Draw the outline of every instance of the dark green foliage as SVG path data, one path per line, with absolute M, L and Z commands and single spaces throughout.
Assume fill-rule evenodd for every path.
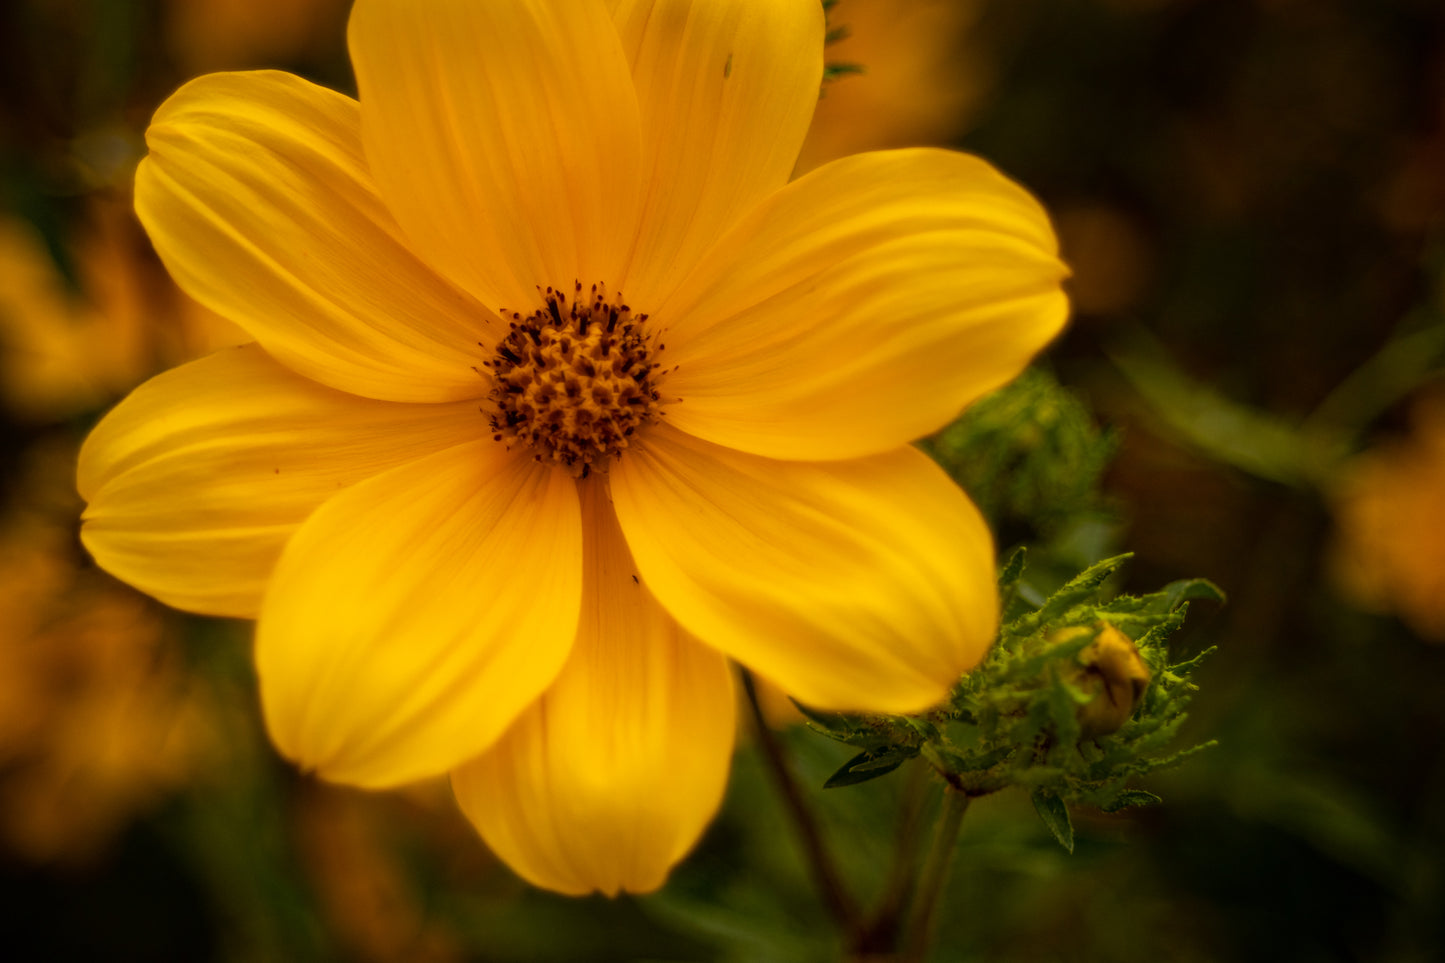
M 920 446 L 959 482 L 996 528 L 1023 527 L 1023 534 L 1049 539 L 1059 536 L 1067 526 L 1089 518 L 1108 518 L 1108 505 L 1099 493 L 1099 480 L 1118 446 L 1116 433 L 1100 429 L 1084 404 L 1043 369 L 1031 368 L 1007 386 L 978 401 L 946 429 L 923 441 Z

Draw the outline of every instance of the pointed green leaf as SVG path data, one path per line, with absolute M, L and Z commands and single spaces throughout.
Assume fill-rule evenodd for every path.
M 1132 557 L 1132 553 L 1127 553 L 1096 563 L 1069 581 L 1049 598 L 1040 613 L 1041 618 L 1045 620 L 1055 618 L 1074 606 L 1095 596 L 1102 584 Z
M 1217 646 L 1211 646 L 1192 658 L 1183 662 L 1177 663 L 1169 666 L 1169 671 L 1179 676 L 1186 676 L 1196 668 L 1205 659 L 1217 651 Z
M 1177 581 L 1166 585 L 1162 591 L 1168 601 L 1168 607 L 1171 611 L 1183 602 L 1195 600 L 1221 602 L 1226 601 L 1225 592 L 1208 579 L 1196 578 Z
M 1157 795 L 1143 790 L 1123 790 L 1106 804 L 1100 807 L 1105 813 L 1112 813 L 1131 807 L 1159 804 L 1162 800 Z
M 1132 338 L 1133 343 L 1110 352 L 1112 359 L 1159 420 L 1178 437 L 1213 459 L 1233 466 L 1255 476 L 1293 486 L 1319 483 L 1320 468 L 1311 439 L 1306 438 L 1297 426 L 1268 413 L 1230 399 L 1216 389 L 1187 375 L 1158 343 L 1140 333 Z
M 840 739 L 844 739 L 844 734 L 852 734 L 867 727 L 866 722 L 858 716 L 829 712 L 812 708 L 789 696 L 789 701 L 810 721 L 827 734 Z
M 824 788 L 837 788 L 861 783 L 884 775 L 896 769 L 914 754 L 910 752 L 895 752 L 872 753 L 865 751 L 850 759 L 825 781 Z
M 924 743 L 918 747 L 918 751 L 935 769 L 941 773 L 957 774 L 970 768 L 969 761 L 957 753 L 936 743 Z M 981 763 L 973 768 L 986 768 Z
M 1037 789 L 1031 795 L 1031 799 L 1038 814 L 1060 845 L 1071 855 L 1074 849 L 1074 833 L 1070 816 L 1066 804 L 1056 793 L 1043 789 Z
M 1026 557 L 1026 547 L 1020 546 L 1012 551 L 999 572 L 998 583 L 1001 592 L 1005 592 L 1013 587 L 1019 580 L 1024 570 Z
M 905 716 L 894 717 L 899 728 L 899 734 L 909 736 L 912 742 L 937 740 L 941 737 L 937 727 L 928 719 Z
M 1021 600 L 1021 580 L 1025 566 L 1026 550 L 1021 545 L 1010 553 L 999 572 L 998 579 L 999 604 L 1002 624 L 1006 626 L 1020 616 L 1037 607 Z

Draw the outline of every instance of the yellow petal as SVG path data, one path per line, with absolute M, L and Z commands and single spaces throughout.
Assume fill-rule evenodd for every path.
M 630 62 L 641 112 L 646 205 L 636 250 L 624 287 L 631 304 L 648 312 L 732 222 L 788 180 L 817 102 L 822 73 L 824 24 L 821 4 L 812 0 L 622 0 L 613 12 Z
M 616 33 L 600 0 L 570 0 L 562 4 L 527 0 L 441 0 L 421 5 L 410 0 L 357 0 L 350 24 L 349 43 L 359 85 L 367 156 L 387 203 L 424 258 L 495 308 L 527 311 L 541 305 L 535 286 L 614 283 L 635 231 L 639 190 L 639 139 L 636 101 Z
M 550 684 L 565 661 L 576 632 L 582 581 L 581 523 L 575 484 L 570 474 L 534 463 L 526 452 L 510 452 L 488 439 L 437 453 L 358 484 L 327 501 L 298 530 L 282 554 L 263 604 L 257 631 L 256 658 L 263 705 L 271 736 L 284 754 L 327 779 L 372 787 L 397 785 L 445 772 L 489 747 L 520 712 Z
M 409 405 L 363 399 L 324 387 L 292 373 L 253 344 L 228 349 L 159 375 L 137 389 L 101 421 L 80 450 L 78 488 L 88 503 L 80 537 L 104 569 L 176 608 L 215 615 L 255 617 L 265 585 L 288 537 L 318 505 L 347 486 L 398 465 L 477 437 L 486 427 L 474 404 Z
M 244 328 L 277 359 L 314 380 L 360 395 L 396 401 L 447 401 L 483 394 L 473 366 L 488 354 L 476 345 L 495 341 L 496 318 L 418 261 L 406 248 L 397 227 L 376 193 L 362 155 L 356 101 L 284 73 L 212 74 L 187 84 L 160 107 L 146 135 L 150 153 L 136 173 L 136 208 L 156 248 L 181 287 L 199 302 Z
M 583 611 L 576 645 L 566 667 L 541 700 L 525 712 L 494 748 L 454 772 L 453 783 L 460 804 L 490 847 L 516 871 L 534 884 L 565 893 L 652 891 L 661 885 L 671 867 L 691 848 L 721 802 L 733 744 L 735 703 L 730 671 L 723 657 L 687 636 L 635 577 L 636 569 L 599 484 L 585 484 L 584 503 L 586 558 Z
M 717 443 L 779 459 L 837 459 L 887 451 L 946 425 L 967 404 L 1015 376 L 1060 329 L 1068 312 L 1060 285 L 1065 273 L 1047 217 L 1034 199 L 981 160 L 953 152 L 921 149 L 860 155 L 824 166 L 776 193 L 722 241 L 654 316 L 664 329 L 666 366 L 679 366 L 665 380 L 664 393 L 682 400 L 667 411 L 671 424 Z
M 720 448 L 665 426 L 653 426 L 644 443 L 628 451 L 610 472 L 617 515 L 644 582 L 686 630 L 765 676 L 802 701 L 824 708 L 889 712 L 914 712 L 940 701 L 958 676 L 982 659 L 996 632 L 997 608 L 991 535 L 974 507 L 944 473 L 917 450 L 905 447 L 864 459 L 832 463 L 781 462 Z

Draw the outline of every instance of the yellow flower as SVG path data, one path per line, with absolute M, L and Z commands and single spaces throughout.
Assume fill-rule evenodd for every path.
M 450 770 L 461 805 L 491 848 L 531 882 L 565 892 L 652 890 L 695 841 L 722 798 L 735 730 L 730 657 L 818 707 L 902 711 L 930 706 L 989 646 L 996 622 L 991 536 L 948 477 L 908 444 L 1020 370 L 1065 321 L 1061 266 L 1047 217 L 1027 194 L 976 158 L 932 149 L 856 156 L 787 183 L 818 94 L 824 21 L 817 1 L 358 0 L 348 28 L 360 102 L 281 73 L 214 75 L 191 82 L 157 111 L 137 182 L 137 210 L 163 260 L 189 294 L 245 327 L 256 341 L 157 376 L 115 409 L 87 440 L 80 467 L 85 543 L 107 569 L 178 608 L 258 619 L 255 655 L 268 729 L 282 753 L 331 780 L 384 788 Z
M 455 933 L 437 913 L 427 911 L 400 855 L 408 821 L 436 814 L 410 801 L 402 807 L 397 799 L 383 799 L 321 786 L 312 786 L 299 797 L 292 821 L 304 864 L 329 928 L 349 958 L 375 963 L 455 963 L 465 958 Z
M 1351 465 L 1333 498 L 1338 533 L 1331 562 L 1337 581 L 1360 604 L 1382 612 L 1396 612 L 1420 637 L 1445 643 L 1445 543 L 1439 535 L 1445 528 L 1445 394 L 1438 393 L 1420 398 L 1412 411 L 1413 430 L 1408 437 L 1363 454 Z
M 105 405 L 166 365 L 199 356 L 220 346 L 246 340 L 244 334 L 177 292 L 152 258 L 145 257 L 145 242 L 126 204 L 99 193 L 88 200 L 85 217 L 71 244 L 83 295 L 68 289 L 38 233 L 22 222 L 0 214 L 0 401 L 12 414 L 26 421 L 54 421 Z
M 157 611 L 141 597 L 92 571 L 77 570 L 68 555 L 70 532 L 18 513 L 0 523 L 0 838 L 6 850 L 37 863 L 60 861 L 82 863 L 95 857 L 133 820 L 206 767 L 212 757 L 210 701 L 200 687 L 189 683 Z
M 315 56 L 333 40 L 329 30 L 344 17 L 345 0 L 169 0 L 164 11 L 164 33 L 169 54 L 187 70 L 221 69 L 255 65 L 259 62 L 292 62 L 303 56 Z

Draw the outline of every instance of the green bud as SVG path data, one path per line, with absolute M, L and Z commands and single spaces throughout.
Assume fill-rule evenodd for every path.
M 1097 632 L 1093 642 L 1078 653 L 1075 667 L 1068 680 L 1072 686 L 1085 694 L 1087 701 L 1080 705 L 1077 713 L 1082 735 L 1086 738 L 1111 734 L 1118 731 L 1130 719 L 1141 702 L 1152 675 L 1133 640 L 1114 626 L 1101 621 L 1094 627 L 1079 627 L 1060 630 L 1049 637 L 1052 643 L 1064 642 L 1083 634 Z

